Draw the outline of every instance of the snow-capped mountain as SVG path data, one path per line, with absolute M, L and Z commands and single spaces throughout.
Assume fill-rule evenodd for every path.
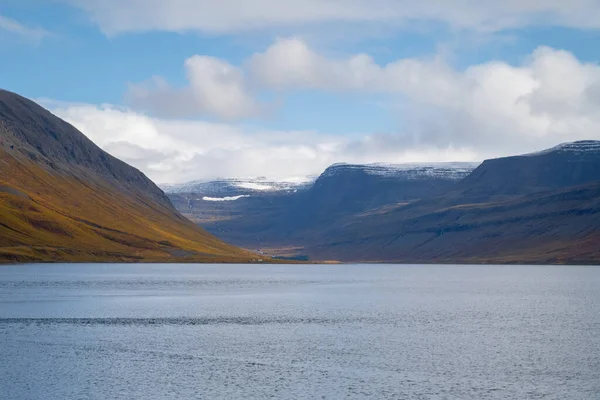
M 260 178 L 228 178 L 206 181 L 194 181 L 182 184 L 164 184 L 160 187 L 168 194 L 177 194 L 188 193 L 220 198 L 231 197 L 264 193 L 281 192 L 292 193 L 307 187 L 314 181 L 314 178 L 293 178 L 282 180 L 270 180 L 261 176 Z
M 542 152 L 488 160 L 479 165 L 475 163 L 380 164 L 333 164 L 314 181 L 274 181 L 266 179 L 228 179 L 169 187 L 182 193 L 169 195 L 174 205 L 184 214 L 218 237 L 234 244 L 277 254 L 306 256 L 314 260 L 471 262 L 481 256 L 481 249 L 490 249 L 481 260 L 522 262 L 568 260 L 588 262 L 598 256 L 597 236 L 600 184 L 600 141 L 581 141 L 562 144 Z M 539 254 L 539 258 L 531 259 L 531 254 Z
M 449 190 L 468 175 L 477 167 L 478 163 L 413 163 L 411 164 L 370 164 L 366 165 L 348 164 L 335 164 L 326 169 L 307 192 L 306 202 L 326 214 L 343 211 L 349 213 L 361 212 L 370 209 L 392 204 L 437 196 Z
M 452 162 L 448 163 L 420 163 L 390 164 L 378 163 L 365 165 L 340 163 L 332 165 L 322 174 L 320 178 L 325 178 L 334 176 L 341 173 L 356 172 L 362 172 L 369 175 L 373 175 L 398 179 L 406 179 L 406 180 L 427 178 L 453 180 L 459 180 L 464 178 L 477 167 L 481 163 L 457 162 Z
M 550 153 L 560 152 L 576 154 L 600 154 L 600 141 L 592 140 L 582 140 L 584 141 L 579 141 L 563 143 L 551 148 L 538 152 L 530 153 L 524 156 L 537 156 Z
M 539 152 L 516 156 L 487 160 L 480 166 L 461 183 L 462 187 L 467 188 L 469 194 L 478 196 L 497 195 L 495 196 L 518 195 L 579 185 L 591 182 L 600 181 L 600 141 L 592 141 L 588 140 L 561 144 L 552 148 Z
M 189 182 L 181 184 L 164 184 L 159 186 L 168 194 L 193 194 L 199 196 L 204 196 L 210 199 L 237 199 L 250 196 L 280 193 L 281 194 L 291 194 L 311 188 L 317 177 L 302 177 L 276 180 L 260 177 L 258 178 L 226 178 L 206 181 L 202 180 Z M 404 180 L 439 179 L 439 180 L 456 181 L 462 179 L 477 167 L 479 163 L 467 163 L 456 162 L 452 163 L 429 163 L 389 164 L 379 163 L 366 165 L 339 163 L 329 167 L 317 178 L 321 180 L 343 174 L 360 173 L 385 179 Z

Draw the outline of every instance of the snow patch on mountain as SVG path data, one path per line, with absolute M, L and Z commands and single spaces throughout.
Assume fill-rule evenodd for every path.
M 276 190 L 275 186 L 268 184 L 252 182 L 241 182 L 234 185 L 241 188 L 259 191 L 271 191 Z
M 166 184 L 160 185 L 165 192 L 171 194 L 179 194 L 192 193 L 214 198 L 234 197 L 242 195 L 254 194 L 256 195 L 272 193 L 292 193 L 309 188 L 317 177 L 296 177 L 276 180 L 260 177 L 258 178 L 229 178 L 207 181 L 194 181 L 182 184 Z M 362 171 L 368 174 L 397 179 L 404 179 L 408 180 L 428 178 L 436 179 L 459 180 L 465 177 L 477 167 L 480 163 L 453 162 L 455 163 L 428 163 L 390 164 L 380 163 L 360 165 L 340 163 L 331 165 L 320 177 L 325 178 L 349 171 Z
M 321 177 L 331 177 L 349 171 L 360 171 L 368 174 L 397 179 L 406 179 L 410 180 L 414 179 L 431 178 L 436 179 L 459 180 L 464 178 L 477 167 L 480 163 L 455 162 L 453 163 L 431 163 L 389 164 L 379 163 L 362 165 L 339 163 L 333 165 L 326 170 Z
M 537 156 L 550 153 L 557 152 L 567 152 L 579 154 L 600 153 L 600 141 L 590 140 L 582 140 L 584 141 L 579 141 L 563 143 L 551 148 L 547 149 L 537 152 L 525 154 L 524 156 Z
M 170 194 L 193 193 L 198 193 L 206 195 L 210 197 L 231 197 L 251 193 L 288 192 L 293 192 L 309 186 L 316 179 L 313 177 L 295 177 L 287 179 L 273 180 L 269 180 L 263 177 L 258 178 L 229 178 L 207 181 L 194 181 L 182 184 L 166 184 L 160 185 L 165 192 Z
M 201 200 L 214 202 L 233 201 L 238 200 L 242 198 L 246 198 L 251 196 L 249 195 L 240 195 L 236 196 L 232 196 L 220 197 L 220 198 L 204 196 Z

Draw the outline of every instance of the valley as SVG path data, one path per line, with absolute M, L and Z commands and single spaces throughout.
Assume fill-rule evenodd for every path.
M 138 170 L 104 152 L 72 126 L 31 101 L 8 91 L 0 91 L 0 262 L 98 261 L 155 262 L 267 262 L 286 260 L 310 262 L 471 263 L 592 264 L 600 262 L 600 141 L 581 141 L 566 143 L 535 153 L 487 160 L 482 163 L 333 164 L 318 176 L 274 180 L 266 178 L 227 178 L 161 186 L 166 193 Z
M 223 196 L 244 196 L 230 201 L 213 202 L 202 200 L 209 192 L 199 185 L 191 192 L 167 193 L 178 209 L 221 239 L 246 248 L 277 256 L 350 262 L 462 263 L 596 263 L 600 258 L 600 141 L 581 141 L 560 145 L 542 152 L 485 161 L 481 165 L 465 163 L 394 165 L 332 165 L 312 183 L 292 190 L 249 191 L 242 188 L 221 192 Z

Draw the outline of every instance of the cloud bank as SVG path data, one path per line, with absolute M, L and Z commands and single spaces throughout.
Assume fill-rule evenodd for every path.
M 600 65 L 581 62 L 569 52 L 545 47 L 536 49 L 522 65 L 515 66 L 502 62 L 489 62 L 472 66 L 463 71 L 455 70 L 441 58 L 421 59 L 402 59 L 380 66 L 367 54 L 358 54 L 342 59 L 330 59 L 311 50 L 307 44 L 298 39 L 287 39 L 278 41 L 263 53 L 254 55 L 248 64 L 249 76 L 261 86 L 275 90 L 306 89 L 334 92 L 383 93 L 397 94 L 408 100 L 397 111 L 408 127 L 403 138 L 410 137 L 414 144 L 429 144 L 437 146 L 467 146 L 482 150 L 507 152 L 533 148 L 537 146 L 550 146 L 562 141 L 600 138 L 600 116 L 596 111 L 600 103 Z
M 393 135 L 356 134 L 352 135 L 331 135 L 309 131 L 275 131 L 255 129 L 244 126 L 184 120 L 168 120 L 149 117 L 139 113 L 109 105 L 67 104 L 41 100 L 42 104 L 50 108 L 55 114 L 71 123 L 97 144 L 108 152 L 145 172 L 150 178 L 160 183 L 179 183 L 193 180 L 223 177 L 254 177 L 263 176 L 276 179 L 318 175 L 329 165 L 338 162 L 368 163 L 379 162 L 458 161 L 476 160 L 478 155 L 471 150 L 451 147 L 441 148 L 418 146 L 405 146 Z
M 298 37 L 278 40 L 263 52 L 255 54 L 240 66 L 232 66 L 224 61 L 196 56 L 186 62 L 190 67 L 190 86 L 184 89 L 189 94 L 180 103 L 172 100 L 178 94 L 166 85 L 160 90 L 146 90 L 144 99 L 165 112 L 175 104 L 179 113 L 190 105 L 192 114 L 199 109 L 209 110 L 221 117 L 248 116 L 257 108 L 246 88 L 251 87 L 262 91 L 279 92 L 306 90 L 337 93 L 353 92 L 366 95 L 380 93 L 395 95 L 399 102 L 388 106 L 404 124 L 402 132 L 386 133 L 366 133 L 359 141 L 348 141 L 338 138 L 325 141 L 326 147 L 335 145 L 337 155 L 330 154 L 325 159 L 335 158 L 350 161 L 351 155 L 340 150 L 384 154 L 389 148 L 407 151 L 415 148 L 466 149 L 481 156 L 510 154 L 549 147 L 561 142 L 583 139 L 600 139 L 600 115 L 596 112 L 600 104 L 600 65 L 581 62 L 569 52 L 545 47 L 537 48 L 522 64 L 517 66 L 495 61 L 475 65 L 461 71 L 454 69 L 440 57 L 401 59 L 380 66 L 368 54 L 357 54 L 342 58 L 330 58 L 313 50 Z M 220 65 L 223 72 L 219 74 L 203 73 L 204 67 L 196 71 L 191 60 Z M 282 133 L 282 142 L 288 141 L 293 135 Z M 201 98 L 202 102 L 194 103 L 194 98 Z
M 214 58 L 197 55 L 185 61 L 189 85 L 183 88 L 174 88 L 157 76 L 151 83 L 132 85 L 128 94 L 133 106 L 153 111 L 152 117 L 131 109 L 106 105 L 48 104 L 55 113 L 73 124 L 107 151 L 139 168 L 161 184 L 219 177 L 253 177 L 286 178 L 320 174 L 331 163 L 478 161 L 487 158 L 540 150 L 564 142 L 586 139 L 600 139 L 600 68 L 598 64 L 582 62 L 569 52 L 540 46 L 520 66 L 494 60 L 457 71 L 441 57 L 401 59 L 380 66 L 368 54 L 356 54 L 334 59 L 315 51 L 300 38 L 278 39 L 263 52 L 254 54 L 239 66 Z M 392 94 L 393 103 L 384 105 L 402 121 L 403 128 L 396 132 L 348 132 L 342 136 L 315 131 L 276 131 L 247 126 L 243 123 L 220 123 L 177 118 L 192 115 L 210 115 L 228 119 L 244 118 L 258 113 L 264 105 L 253 98 L 252 91 L 276 93 L 305 90 L 337 93 Z
M 197 31 L 216 34 L 233 33 L 330 23 L 376 23 L 399 27 L 416 21 L 444 23 L 454 29 L 471 29 L 483 31 L 496 31 L 533 25 L 551 25 L 584 28 L 600 28 L 600 3 L 594 0 L 506 0 L 502 2 L 474 0 L 424 0 L 420 1 L 404 0 L 225 0 L 218 1 L 208 0 L 66 0 L 87 12 L 91 18 L 106 34 L 113 35 L 128 32 L 158 30 L 179 32 L 186 31 Z

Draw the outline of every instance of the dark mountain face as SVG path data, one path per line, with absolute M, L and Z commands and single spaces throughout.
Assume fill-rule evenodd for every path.
M 76 261 L 81 262 L 108 261 L 247 261 L 254 257 L 247 252 L 225 244 L 180 215 L 163 192 L 142 173 L 104 152 L 73 127 L 29 100 L 10 92 L 0 90 L 0 262 L 42 261 Z
M 195 194 L 171 193 L 170 197 L 178 208 L 213 233 L 233 243 L 252 248 L 272 247 L 306 242 L 306 238 L 340 219 L 380 207 L 395 205 L 441 194 L 452 187 L 477 166 L 467 163 L 427 165 L 354 165 L 338 164 L 327 169 L 312 186 L 299 188 L 292 191 L 277 191 L 257 193 L 243 192 L 250 197 L 224 202 L 205 202 Z M 185 205 L 191 208 L 185 211 Z
M 451 190 L 442 195 L 405 204 L 339 219 L 311 237 L 302 249 L 305 253 L 319 259 L 339 259 L 347 261 L 459 262 L 599 263 L 600 256 L 600 142 L 586 141 L 561 145 L 541 153 L 486 161 Z
M 554 191 L 518 196 L 498 202 L 463 204 L 446 208 L 429 207 L 417 204 L 413 207 L 401 207 L 383 214 L 374 213 L 367 218 L 340 221 L 320 232 L 302 250 L 314 259 L 336 259 L 344 261 L 378 261 L 420 263 L 571 263 L 596 264 L 600 262 L 600 183 L 592 183 L 586 185 Z
M 454 187 L 457 183 L 468 175 L 478 165 L 470 163 L 439 163 L 441 164 L 387 165 L 357 165 L 339 164 L 331 166 L 320 176 L 312 187 L 305 194 L 301 202 L 307 207 L 312 207 L 317 214 L 339 213 L 344 214 L 364 211 L 387 205 L 412 201 L 419 199 L 428 198 L 442 194 Z
M 462 182 L 460 186 L 465 195 L 482 197 L 489 196 L 508 196 L 525 194 L 548 190 L 564 188 L 596 181 L 600 181 L 600 141 L 580 141 L 561 145 L 543 152 L 526 155 L 487 160 Z
M 304 255 L 316 260 L 460 263 L 466 262 L 527 263 L 599 263 L 600 257 L 600 142 L 584 141 L 561 145 L 541 153 L 490 160 L 477 167 L 465 165 L 393 167 L 377 166 L 334 165 L 324 172 L 309 189 L 267 203 L 263 197 L 261 207 L 249 207 L 253 198 L 240 199 L 235 216 L 217 221 L 209 221 L 204 225 L 216 235 L 241 245 L 287 255 Z
M 0 89 L 0 129 L 2 133 L 0 145 L 9 153 L 22 155 L 34 162 L 55 171 L 79 176 L 85 180 L 93 179 L 97 175 L 118 185 L 125 190 L 129 190 L 148 196 L 166 206 L 171 206 L 168 197 L 151 181 L 141 172 L 103 151 L 71 125 L 55 116 L 35 103 L 16 94 Z

